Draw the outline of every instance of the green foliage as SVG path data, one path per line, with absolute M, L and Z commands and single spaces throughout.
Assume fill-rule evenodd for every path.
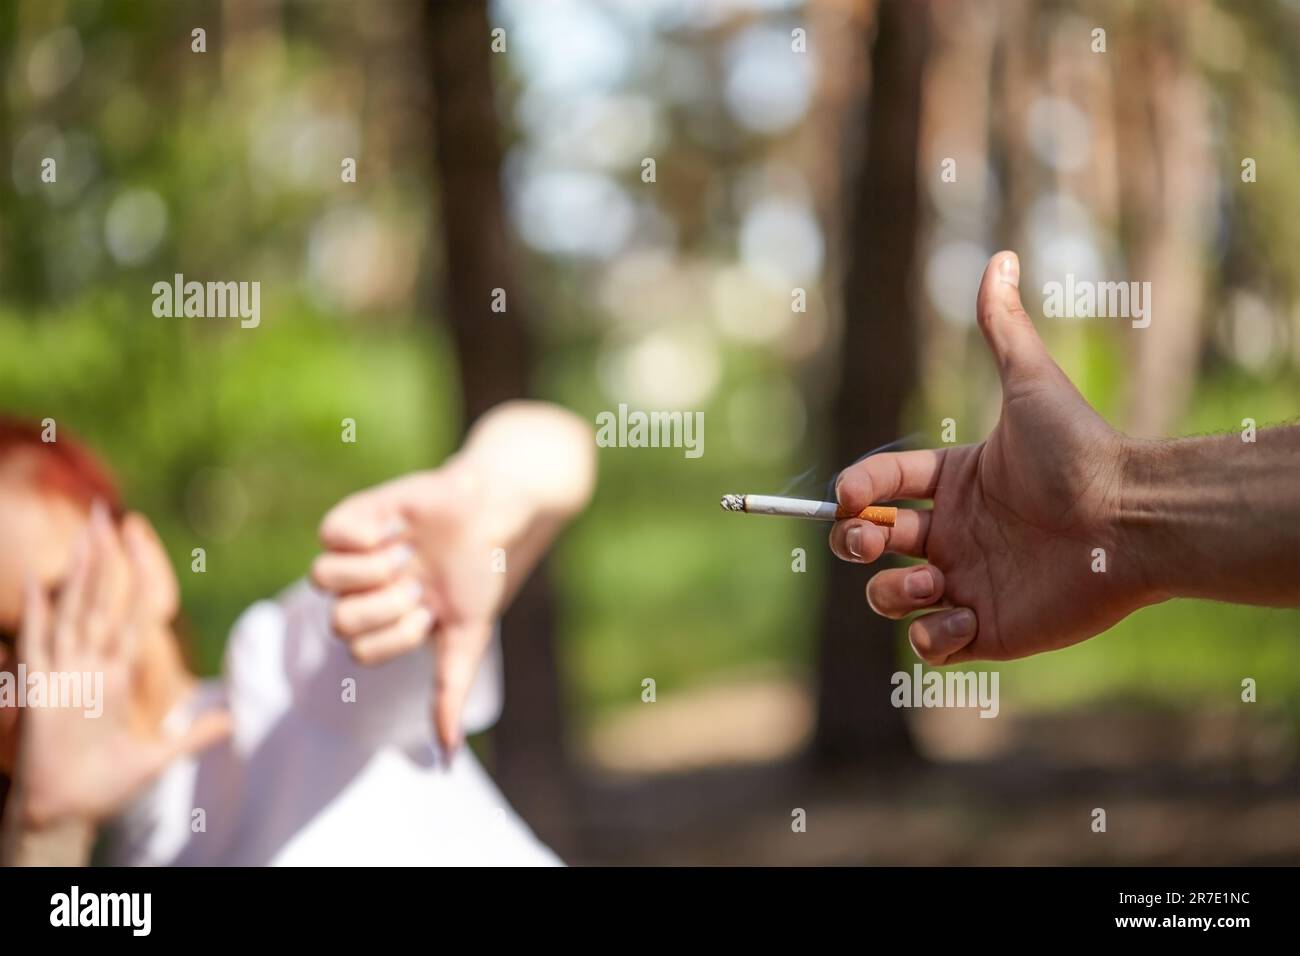
M 433 464 L 452 447 L 458 425 L 453 414 L 454 376 L 444 342 L 417 331 L 368 328 L 317 312 L 299 302 L 263 303 L 263 322 L 257 329 L 240 329 L 234 319 L 153 318 L 147 288 L 133 299 L 125 295 L 102 297 L 73 309 L 36 317 L 0 312 L 0 406 L 8 412 L 36 419 L 48 417 L 98 450 L 117 473 L 131 505 L 154 520 L 178 569 L 187 617 L 195 633 L 197 659 L 204 671 L 213 671 L 230 624 L 245 605 L 272 594 L 302 575 L 315 551 L 315 529 L 325 511 L 344 495 L 394 475 Z M 207 550 L 207 573 L 191 573 L 191 549 Z M 341 420 L 357 420 L 357 443 L 341 442 Z
M 228 628 L 242 609 L 300 577 L 315 551 L 315 529 L 325 510 L 349 492 L 441 459 L 459 433 L 455 361 L 448 344 L 413 304 L 389 316 L 318 305 L 321 290 L 295 291 L 322 215 L 354 202 L 406 237 L 426 225 L 431 157 L 406 138 L 427 114 L 427 99 L 402 90 L 395 57 L 366 53 L 373 36 L 355 28 L 361 4 L 286 4 L 283 34 L 266 43 L 245 36 L 239 58 L 225 61 L 213 34 L 206 60 L 189 59 L 187 6 L 112 0 L 101 4 L 0 3 L 0 40 L 7 101 L 0 115 L 5 174 L 0 183 L 0 410 L 48 418 L 97 447 L 118 473 L 131 503 L 154 520 L 176 564 L 202 670 L 214 670 Z M 775 354 L 721 342 L 722 382 L 706 408 L 706 455 L 690 461 L 675 449 L 603 451 L 597 500 L 559 546 L 560 650 L 579 715 L 634 698 L 644 676 L 670 688 L 767 666 L 808 673 L 828 553 L 823 529 L 802 522 L 728 516 L 716 504 L 722 493 L 778 491 L 817 459 L 817 434 L 776 460 L 753 462 L 730 443 L 727 403 L 742 386 L 765 390 L 794 372 Z M 1179 601 L 1139 613 L 1094 642 L 1005 667 L 1004 693 L 1027 706 L 1061 706 L 1127 693 L 1143 701 L 1188 706 L 1234 700 L 1244 675 L 1259 679 L 1261 704 L 1300 713 L 1300 627 L 1296 613 Z M 1297 158 L 1296 59 L 1274 43 L 1257 68 L 1214 79 L 1228 101 L 1222 163 L 1234 175 L 1246 142 L 1261 168 L 1260 183 L 1232 192 L 1233 249 L 1263 250 L 1244 270 L 1247 285 L 1294 293 L 1297 240 Z M 606 316 L 579 271 L 553 267 L 530 285 L 543 326 L 541 390 L 591 418 L 609 405 L 596 380 Z M 1185 423 L 1187 433 L 1235 429 L 1247 415 L 1262 425 L 1295 417 L 1295 370 L 1258 378 L 1232 367 L 1204 369 Z M 764 156 L 732 154 L 680 130 L 657 145 L 662 165 L 696 169 L 677 199 L 695 255 L 733 247 L 735 236 L 707 221 L 705 196 L 731 195 L 737 169 Z M 150 285 L 177 270 L 197 279 L 263 279 L 262 325 L 242 331 L 233 320 L 154 318 Z M 280 179 L 249 158 L 290 119 L 355 119 L 367 175 L 341 193 L 336 170 L 302 172 L 291 141 L 273 143 Z M 957 414 L 961 441 L 977 440 L 995 410 L 995 375 L 974 327 L 917 427 L 935 442 L 939 417 Z M 1125 354 L 1111 331 L 1092 327 L 1045 331 L 1054 354 L 1106 417 L 1116 421 L 1124 408 Z M 12 150 L 35 127 L 90 142 L 93 173 L 63 204 L 34 188 L 16 190 Z M 167 206 L 167 233 L 155 252 L 138 265 L 115 263 L 103 240 L 105 213 L 131 187 L 152 191 Z M 44 100 L 28 90 L 24 65 L 34 43 L 65 23 L 76 27 L 86 57 L 76 81 Z M 1227 5 L 1252 40 L 1284 35 L 1269 4 Z M 345 416 L 358 421 L 358 444 L 339 441 Z M 207 573 L 189 572 L 194 547 L 207 549 Z M 210 24 L 221 23 L 220 3 L 196 6 Z M 795 547 L 806 550 L 807 572 L 790 569 Z M 809 387 L 809 421 L 816 420 L 818 392 Z M 76 163 L 60 165 L 67 190 Z

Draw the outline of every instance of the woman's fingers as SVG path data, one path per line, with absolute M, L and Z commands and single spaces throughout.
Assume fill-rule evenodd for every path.
M 886 551 L 916 557 L 923 556 L 931 520 L 931 512 L 927 510 L 898 509 L 894 527 L 879 526 L 856 518 L 837 521 L 832 527 L 830 538 L 831 550 L 843 560 L 859 563 L 871 563 Z
M 405 577 L 379 589 L 346 596 L 336 602 L 332 616 L 332 624 L 335 631 L 344 638 L 353 638 L 392 624 L 419 605 L 424 593 L 421 584 L 412 578 Z
M 319 530 L 320 541 L 327 549 L 341 551 L 369 551 L 396 540 L 406 532 L 406 525 L 384 490 L 384 486 L 348 496 L 328 512 L 322 520 Z
M 888 569 L 878 572 L 871 578 L 866 587 L 867 602 L 875 612 L 883 617 L 898 620 L 916 611 L 932 606 L 943 598 L 944 578 L 940 570 L 928 564 L 914 567 Z
M 96 502 L 92 509 L 91 536 L 94 547 L 94 573 L 89 582 L 82 613 L 81 638 L 84 647 L 93 652 L 103 652 L 122 625 L 128 597 L 129 575 L 126 557 L 120 540 L 107 510 L 102 503 Z
M 413 650 L 425 642 L 433 622 L 433 616 L 429 609 L 421 605 L 409 611 L 394 623 L 351 638 L 348 642 L 349 650 L 355 660 L 364 665 L 380 664 Z
M 925 662 L 935 666 L 947 663 L 950 657 L 970 644 L 976 637 L 978 625 L 974 611 L 968 608 L 956 608 L 948 610 L 939 611 L 919 617 L 910 624 L 908 632 L 909 641 L 917 655 Z
M 80 534 L 74 546 L 70 572 L 60 592 L 54 614 L 54 627 L 51 645 L 52 663 L 56 666 L 59 661 L 68 659 L 75 651 L 80 639 L 78 634 L 93 558 L 91 540 L 88 529 Z
M 51 644 L 51 632 L 49 626 L 50 610 L 48 602 L 39 581 L 33 573 L 27 572 L 24 582 L 23 617 L 15 648 L 17 661 L 25 663 L 33 671 L 44 671 L 50 668 Z
M 338 594 L 346 594 L 373 589 L 388 584 L 409 566 L 414 554 L 410 546 L 404 543 L 396 543 L 377 550 L 365 552 L 332 551 L 319 555 L 313 563 L 311 570 L 312 581 L 318 588 Z
M 179 611 L 180 598 L 178 584 L 165 548 L 150 522 L 138 512 L 129 512 L 120 521 L 120 532 L 124 547 L 130 542 L 130 564 L 140 581 L 140 599 L 128 604 L 131 617 L 153 626 L 170 621 Z
M 127 519 L 123 524 L 121 540 L 125 558 L 125 611 L 122 621 L 110 637 L 105 653 L 125 662 L 134 662 L 135 651 L 142 632 L 147 627 L 153 605 L 148 594 L 147 583 L 150 579 L 144 529 L 140 522 Z

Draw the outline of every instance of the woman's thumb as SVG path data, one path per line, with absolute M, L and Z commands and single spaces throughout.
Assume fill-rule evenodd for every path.
M 201 713 L 184 732 L 171 743 L 171 758 L 196 754 L 229 737 L 232 731 L 232 719 L 228 710 L 220 709 Z

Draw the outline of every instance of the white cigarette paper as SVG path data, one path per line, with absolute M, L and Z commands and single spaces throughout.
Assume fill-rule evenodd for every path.
M 744 495 L 743 500 L 743 509 L 746 513 L 796 517 L 826 521 L 836 521 L 837 503 L 766 495 Z
M 869 505 L 857 513 L 844 511 L 836 502 L 831 502 L 766 495 L 741 495 L 727 494 L 721 498 L 721 508 L 730 512 L 784 516 L 832 522 L 841 519 L 855 517 L 884 527 L 893 527 L 899 510 L 891 506 Z

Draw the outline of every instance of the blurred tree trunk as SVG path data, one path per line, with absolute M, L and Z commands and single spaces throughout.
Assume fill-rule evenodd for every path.
M 1009 0 L 999 5 L 990 70 L 989 95 L 995 98 L 990 102 L 988 120 L 990 129 L 988 154 L 992 171 L 1002 198 L 995 206 L 996 220 L 993 231 L 998 248 L 1015 248 L 1022 237 L 1027 210 L 1039 188 L 1039 167 L 1028 149 L 1027 117 L 1032 101 L 1043 89 L 1044 56 L 1034 38 L 1043 32 L 1040 10 L 1025 0 Z
M 486 3 L 478 0 L 427 3 L 427 35 L 432 55 L 436 150 L 444 250 L 446 311 L 458 355 L 466 427 L 496 403 L 526 395 L 533 345 L 513 250 L 508 237 L 500 178 L 501 162 Z M 541 837 L 563 854 L 568 848 L 568 776 L 555 645 L 553 604 L 544 561 L 515 599 L 503 621 L 505 709 L 493 732 L 491 761 L 498 784 Z M 496 289 L 505 290 L 506 311 L 491 310 Z
M 1131 223 L 1129 251 L 1130 279 L 1150 282 L 1149 327 L 1123 329 L 1131 361 L 1125 430 L 1142 437 L 1163 437 L 1175 430 L 1191 398 L 1203 343 L 1203 284 L 1212 243 L 1218 180 L 1209 96 L 1188 49 L 1187 28 L 1178 7 L 1165 4 L 1146 9 L 1136 37 L 1119 54 L 1122 87 L 1127 93 L 1117 99 L 1126 161 L 1121 165 L 1126 218 Z
M 915 267 L 919 212 L 918 147 L 923 75 L 929 32 L 929 4 L 886 1 L 879 5 L 871 61 L 864 161 L 846 190 L 851 205 L 844 232 L 843 334 L 840 346 L 839 384 L 831 419 L 833 468 L 842 468 L 870 448 L 895 439 L 903 432 L 904 407 L 916 382 L 916 309 L 909 294 Z M 834 561 L 828 576 L 820 635 L 818 722 L 813 755 L 823 763 L 849 763 L 909 755 L 912 750 L 902 711 L 890 705 L 890 676 L 895 670 L 896 625 L 869 612 L 862 590 L 869 574 L 862 567 Z
M 494 404 L 525 395 L 532 348 L 514 257 L 507 234 L 503 196 L 500 181 L 501 162 L 486 5 L 482 0 L 430 1 L 428 21 L 435 102 L 435 134 L 445 262 L 444 284 L 447 313 L 459 358 L 467 426 Z M 505 290 L 506 311 L 492 312 L 494 289 Z

